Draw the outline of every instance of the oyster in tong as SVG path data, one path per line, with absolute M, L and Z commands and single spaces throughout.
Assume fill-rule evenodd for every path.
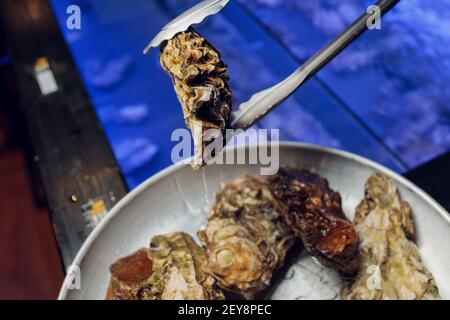
M 224 299 L 223 291 L 217 287 L 215 279 L 204 272 L 205 254 L 204 249 L 196 244 L 191 236 L 181 232 L 156 236 L 151 240 L 150 248 L 141 249 L 127 257 L 120 259 L 111 266 L 111 280 L 106 299 L 160 300 L 207 300 Z
M 232 95 L 228 85 L 227 67 L 221 60 L 220 53 L 215 49 L 202 37 L 194 31 L 186 31 L 178 34 L 173 38 L 163 43 L 161 47 L 160 62 L 166 73 L 171 77 L 177 96 L 182 107 L 185 121 L 187 125 L 191 130 L 194 142 L 194 159 L 192 165 L 195 170 L 205 164 L 205 159 L 208 155 L 206 148 L 220 134 L 221 138 L 225 137 L 225 130 L 229 125 L 229 119 L 231 111 Z
M 265 180 L 249 176 L 243 176 L 227 184 L 216 194 L 216 200 L 213 206 L 213 215 L 209 217 L 206 227 L 198 233 L 206 249 L 206 271 L 217 279 L 219 285 L 224 289 L 242 294 L 247 299 L 254 298 L 256 294 L 263 291 L 269 286 L 274 270 L 283 265 L 286 253 L 294 241 L 294 236 L 282 219 L 280 207 L 270 191 Z
M 365 186 L 365 197 L 357 207 L 354 221 L 356 230 L 360 239 L 360 254 L 361 266 L 358 274 L 352 282 L 348 282 L 341 293 L 344 298 L 351 299 L 377 300 L 382 299 L 438 299 L 439 295 L 437 286 L 432 275 L 422 263 L 419 251 L 413 241 L 415 232 L 412 211 L 408 203 L 402 200 L 399 195 L 394 181 L 383 174 L 376 173 L 369 178 Z
M 343 276 L 350 276 L 356 273 L 357 267 L 357 237 L 354 227 L 342 211 L 340 194 L 329 187 L 327 180 L 305 169 L 280 169 L 277 174 L 268 178 L 271 189 L 283 208 L 282 212 L 286 222 L 299 237 L 310 254 L 323 264 L 336 270 Z

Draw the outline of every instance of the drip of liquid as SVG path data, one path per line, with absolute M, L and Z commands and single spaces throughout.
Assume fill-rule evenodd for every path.
M 177 178 L 174 179 L 175 185 L 175 187 L 180 197 L 183 202 L 184 206 L 191 215 L 195 216 L 199 216 L 201 212 L 201 210 L 195 208 L 186 197 L 179 184 L 179 182 Z
M 209 207 L 208 190 L 208 189 L 206 177 L 206 169 L 204 166 L 202 169 L 202 176 L 204 189 L 204 193 L 205 207 L 207 211 Z
M 223 176 L 223 171 L 220 171 L 219 173 L 220 185 L 222 188 L 225 183 L 224 174 Z

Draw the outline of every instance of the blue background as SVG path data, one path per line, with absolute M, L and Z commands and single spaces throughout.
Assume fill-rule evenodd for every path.
M 367 32 L 258 125 L 264 128 L 281 128 L 281 139 L 309 142 L 351 151 L 379 162 L 399 172 L 412 168 L 450 149 L 450 91 L 447 87 L 450 81 L 450 1 L 404 0 L 382 19 L 382 29 Z M 169 142 L 173 129 L 184 127 L 181 110 L 170 81 L 159 65 L 158 50 L 153 50 L 145 57 L 141 51 L 164 24 L 198 1 L 186 0 L 51 0 L 58 22 L 74 57 L 128 184 L 132 188 L 151 175 L 171 164 L 170 153 L 175 142 Z M 229 5 L 218 15 L 209 18 L 196 29 L 221 51 L 224 61 L 228 64 L 235 105 L 246 100 L 255 92 L 275 84 L 287 76 L 309 57 L 356 19 L 373 2 L 364 0 L 231 0 Z M 82 16 L 81 30 L 66 29 L 67 7 L 73 4 L 80 5 Z

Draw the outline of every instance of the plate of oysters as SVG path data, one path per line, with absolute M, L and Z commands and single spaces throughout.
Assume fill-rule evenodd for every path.
M 450 215 L 428 195 L 408 180 L 380 165 L 359 156 L 342 151 L 304 144 L 284 142 L 279 144 L 280 169 L 272 175 L 261 175 L 261 164 L 228 165 L 215 163 L 205 166 L 209 145 L 204 138 L 210 128 L 220 132 L 230 127 L 231 97 L 226 70 L 218 52 L 197 33 L 183 32 L 163 44 L 161 50 L 161 64 L 172 79 L 187 125 L 192 131 L 195 149 L 192 166 L 186 161 L 175 164 L 150 178 L 123 198 L 89 236 L 72 263 L 80 270 L 79 289 L 70 290 L 71 286 L 63 285 L 59 299 L 165 300 L 184 299 L 194 300 L 219 299 L 450 299 Z M 257 145 L 239 149 L 245 152 L 253 152 Z M 226 148 L 223 153 L 233 152 L 240 148 Z
M 194 171 L 187 162 L 175 164 L 150 178 L 123 198 L 92 233 L 82 247 L 74 261 L 81 273 L 79 290 L 61 289 L 59 299 L 131 299 L 136 300 L 159 299 L 429 299 L 450 298 L 450 216 L 441 206 L 411 182 L 382 166 L 359 156 L 345 152 L 306 144 L 284 142 L 279 145 L 280 170 L 274 175 L 260 175 L 260 165 L 210 165 Z

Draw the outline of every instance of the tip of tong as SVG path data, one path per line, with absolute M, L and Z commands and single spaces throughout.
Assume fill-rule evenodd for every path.
M 206 17 L 217 14 L 219 12 L 227 5 L 230 0 L 205 0 L 185 11 L 167 24 L 162 29 L 143 50 L 143 54 L 147 54 L 152 48 L 157 47 L 165 40 L 169 40 L 179 33 L 187 30 L 192 25 L 201 23 Z

